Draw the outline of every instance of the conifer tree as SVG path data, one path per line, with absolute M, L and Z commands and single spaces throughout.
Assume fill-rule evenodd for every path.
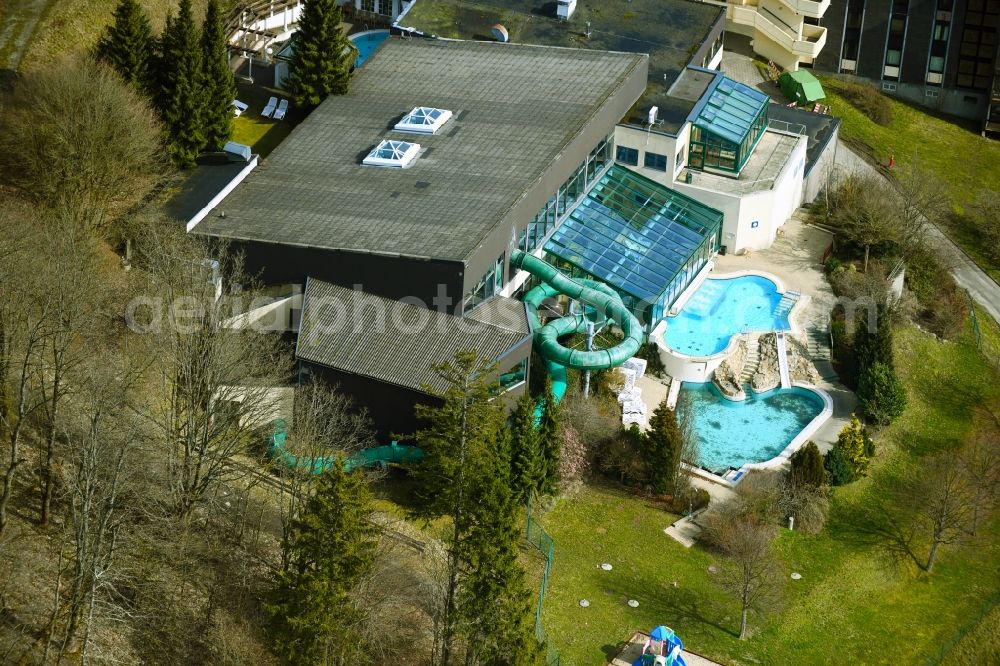
M 233 101 L 236 96 L 236 88 L 234 76 L 228 64 L 226 42 L 220 15 L 218 0 L 208 0 L 201 38 L 202 84 L 204 95 L 204 112 L 202 125 L 208 150 L 221 150 L 232 134 L 233 124 Z
M 519 504 L 525 503 L 541 486 L 544 476 L 544 462 L 541 457 L 539 432 L 536 428 L 534 401 L 526 391 L 518 401 L 511 417 L 510 432 L 511 447 L 510 462 L 510 484 L 515 502 Z
M 811 486 L 816 488 L 826 484 L 826 474 L 823 457 L 815 443 L 810 441 L 791 455 L 790 460 L 790 466 L 789 479 L 793 486 L 798 487 Z
M 341 95 L 348 91 L 354 52 L 341 26 L 343 13 L 335 0 L 306 0 L 299 21 L 299 28 L 293 38 L 293 54 L 289 69 L 288 86 L 294 104 L 299 107 L 311 108 L 316 106 L 330 94 Z
M 867 419 L 878 425 L 889 425 L 905 411 L 907 400 L 905 388 L 892 367 L 884 362 L 876 362 L 870 365 L 862 367 L 859 379 L 857 394 L 859 406 Z
M 114 22 L 108 26 L 104 34 L 98 41 L 95 54 L 97 58 L 111 66 L 127 81 L 143 92 L 150 92 L 154 76 L 154 60 L 155 45 L 148 17 L 137 0 L 121 0 L 113 13 Z
M 869 472 L 872 445 L 864 427 L 856 415 L 852 415 L 851 420 L 841 431 L 833 448 L 826 456 L 825 467 L 833 485 L 842 485 L 855 479 L 867 476 Z
M 203 129 L 204 100 L 201 71 L 201 50 L 193 18 L 190 0 L 180 0 L 177 17 L 168 14 L 166 26 L 161 37 L 158 92 L 155 102 L 166 128 L 168 152 L 178 166 L 189 167 L 194 165 L 195 159 L 205 146 L 205 135 Z
M 560 476 L 560 461 L 562 441 L 562 412 L 561 407 L 555 397 L 551 377 L 546 375 L 544 395 L 540 422 L 538 426 L 542 473 L 541 483 L 538 490 L 540 495 L 550 495 L 555 493 Z
M 876 326 L 872 331 L 866 326 L 867 320 L 860 320 L 855 333 L 855 356 L 858 364 L 859 372 L 863 373 L 865 369 L 874 363 L 883 363 L 894 368 L 893 339 L 891 318 L 884 307 L 878 307 Z
M 489 462 L 490 449 L 507 446 L 503 437 L 504 415 L 501 403 L 492 399 L 491 390 L 496 379 L 493 365 L 480 362 L 474 351 L 459 351 L 453 361 L 436 366 L 434 370 L 443 383 L 444 389 L 428 387 L 427 391 L 439 399 L 439 405 L 417 405 L 416 416 L 429 425 L 416 434 L 415 439 L 426 454 L 411 470 L 417 487 L 416 494 L 421 503 L 415 514 L 423 518 L 451 517 L 451 531 L 447 540 L 448 558 L 441 635 L 436 642 L 440 647 L 436 662 L 447 665 L 451 662 L 459 632 L 459 592 L 468 564 L 467 538 L 476 519 L 473 514 L 475 499 L 474 486 L 481 474 L 477 471 L 484 460 Z M 502 481 L 507 484 L 510 474 L 502 474 Z
M 654 491 L 660 494 L 670 493 L 674 491 L 679 470 L 681 453 L 683 447 L 684 435 L 678 423 L 675 411 L 669 408 L 665 400 L 654 411 L 649 421 L 650 429 L 645 437 L 646 445 L 647 477 Z
M 539 653 L 532 626 L 532 595 L 527 587 L 524 572 L 518 561 L 519 528 L 518 523 L 519 501 L 512 489 L 506 482 L 504 471 L 513 463 L 506 454 L 506 446 L 500 441 L 496 446 L 487 448 L 474 471 L 474 481 L 471 487 L 468 531 L 464 544 L 467 573 L 462 586 L 458 604 L 460 630 L 466 640 L 466 664 L 500 664 L 512 666 L 535 664 Z M 501 440 L 508 436 L 502 429 L 497 436 Z M 527 399 L 528 411 L 532 417 L 531 400 Z
M 358 653 L 361 643 L 359 635 L 360 612 L 351 601 L 352 590 L 373 567 L 377 543 L 377 529 L 371 521 L 371 495 L 361 475 L 345 473 L 342 460 L 338 459 L 318 480 L 315 493 L 308 501 L 300 517 L 293 521 L 285 547 L 288 551 L 291 568 L 278 574 L 278 583 L 267 609 L 272 617 L 268 630 L 274 645 L 289 662 L 297 664 L 356 664 L 365 656 Z

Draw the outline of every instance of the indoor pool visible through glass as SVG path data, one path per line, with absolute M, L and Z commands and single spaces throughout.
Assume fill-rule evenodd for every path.
M 729 468 L 740 468 L 743 464 L 764 462 L 778 455 L 824 409 L 823 399 L 813 391 L 797 387 L 756 394 L 748 390 L 746 401 L 732 401 L 722 397 L 711 383 L 699 384 L 685 383 L 682 387 L 679 408 L 689 415 L 692 431 L 699 444 L 699 465 L 721 475 Z
M 732 336 L 748 331 L 790 330 L 788 314 L 794 301 L 778 293 L 776 283 L 763 276 L 749 275 L 732 278 L 708 278 L 690 298 L 676 317 L 667 317 L 664 341 L 668 347 L 688 356 L 709 356 L 723 351 L 728 345 Z
M 362 65 L 371 55 L 380 46 L 389 38 L 390 34 L 388 30 L 374 30 L 350 36 L 348 37 L 358 50 L 358 55 L 354 64 L 355 69 L 360 68 Z

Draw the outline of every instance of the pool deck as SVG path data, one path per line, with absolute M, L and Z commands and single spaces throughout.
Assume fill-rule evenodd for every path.
M 816 344 L 817 340 L 827 335 L 829 313 L 837 300 L 823 272 L 822 257 L 833 238 L 830 234 L 817 228 L 803 223 L 801 213 L 797 212 L 782 228 L 783 232 L 770 248 L 739 256 L 729 255 L 716 257 L 713 274 L 723 274 L 743 270 L 758 270 L 773 274 L 781 280 L 787 288 L 808 295 L 810 299 L 797 314 L 797 323 L 801 330 L 800 339 L 807 344 L 813 362 L 822 377 L 816 386 L 829 394 L 833 402 L 833 414 L 811 438 L 823 452 L 829 450 L 856 407 L 856 396 L 840 382 L 829 360 L 829 351 Z

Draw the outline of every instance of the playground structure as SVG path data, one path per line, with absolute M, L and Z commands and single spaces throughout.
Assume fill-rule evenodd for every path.
M 280 461 L 286 468 L 307 471 L 313 474 L 320 474 L 334 464 L 337 456 L 309 456 L 293 454 L 286 450 L 287 432 L 287 423 L 282 419 L 276 419 L 272 424 L 272 433 L 268 439 L 267 453 L 273 460 Z M 398 444 L 394 441 L 390 444 L 364 449 L 344 458 L 344 470 L 349 472 L 355 469 L 415 462 L 423 457 L 423 451 L 418 447 Z
M 633 666 L 687 666 L 682 654 L 683 645 L 671 628 L 661 625 L 651 631 L 643 646 L 641 655 L 633 664 Z
M 534 334 L 534 346 L 546 364 L 546 368 L 553 382 L 553 392 L 556 402 L 561 401 L 567 389 L 567 368 L 587 370 L 612 368 L 622 365 L 638 352 L 644 337 L 642 326 L 615 291 L 605 284 L 594 280 L 568 278 L 555 267 L 543 260 L 516 249 L 511 252 L 510 268 L 524 270 L 540 279 L 542 283 L 528 292 L 524 298 L 531 328 Z M 559 342 L 559 338 L 576 333 L 585 333 L 592 322 L 583 314 L 562 316 L 543 325 L 538 311 L 546 299 L 564 295 L 592 308 L 607 321 L 613 321 L 624 333 L 625 339 L 614 347 L 598 350 L 579 350 L 568 348 Z

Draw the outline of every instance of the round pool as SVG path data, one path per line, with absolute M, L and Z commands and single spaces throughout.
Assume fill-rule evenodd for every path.
M 701 357 L 717 354 L 726 349 L 733 335 L 753 331 L 790 330 L 788 315 L 794 301 L 784 297 L 773 280 L 761 275 L 752 274 L 728 278 L 708 278 L 694 293 L 676 316 L 667 318 L 663 339 L 668 348 L 688 356 Z

